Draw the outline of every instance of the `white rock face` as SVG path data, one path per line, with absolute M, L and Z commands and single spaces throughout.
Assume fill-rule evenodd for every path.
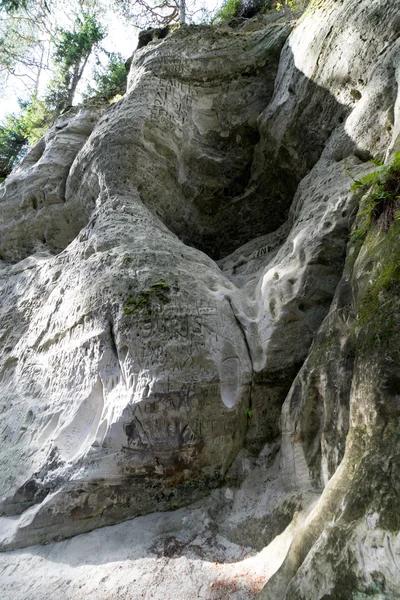
M 302 530 L 304 550 L 288 560 L 260 597 L 281 599 L 333 510 L 325 508 L 335 494 L 333 476 L 343 458 L 350 419 L 348 384 L 333 394 L 329 368 L 320 377 L 313 402 L 305 392 L 316 389 L 309 361 L 294 380 L 330 307 L 343 270 L 349 233 L 360 196 L 349 191 L 352 181 L 374 168 L 367 160 L 374 155 L 383 159 L 398 137 L 397 82 L 400 76 L 396 2 L 386 6 L 377 0 L 313 3 L 292 32 L 286 16 L 261 17 L 233 28 L 182 28 L 134 53 L 126 97 L 101 113 L 83 110 L 65 116 L 1 188 L 2 221 L 0 291 L 2 317 L 0 371 L 2 426 L 1 463 L 1 547 L 13 548 L 69 536 L 148 512 L 177 508 L 207 494 L 227 477 L 237 483 L 243 480 L 243 470 L 252 470 L 238 492 L 226 491 L 222 534 L 234 543 L 259 549 L 288 526 L 293 514 L 307 505 L 329 483 L 326 495 Z M 308 600 L 316 579 L 300 573 L 291 590 Z M 259 452 L 267 442 L 256 465 L 251 455 Z
M 3 265 L 2 311 L 8 326 L 3 339 L 3 412 L 8 415 L 3 447 L 2 509 L 7 516 L 23 513 L 5 535 L 4 543 L 13 545 L 65 536 L 152 510 L 175 507 L 199 497 L 218 484 L 245 441 L 252 369 L 247 340 L 234 312 L 233 298 L 240 294 L 211 258 L 180 240 L 168 227 L 172 222 L 177 233 L 191 235 L 200 211 L 184 198 L 194 194 L 185 187 L 184 160 L 198 170 L 227 170 L 226 178 L 253 150 L 246 137 L 255 138 L 254 119 L 272 95 L 273 70 L 238 82 L 238 74 L 259 60 L 277 65 L 279 51 L 289 31 L 287 24 L 273 24 L 242 36 L 250 48 L 243 64 L 232 63 L 226 74 L 226 83 L 196 88 L 196 77 L 203 82 L 203 62 L 193 74 L 191 54 L 171 75 L 171 62 L 157 45 L 138 53 L 127 97 L 106 111 L 67 173 L 66 165 L 58 176 L 66 191 L 56 227 L 64 226 L 65 206 L 77 212 L 73 225 L 81 231 L 63 251 L 55 255 L 56 244 L 50 234 L 42 251 L 13 265 Z M 15 204 L 10 188 L 24 190 L 34 184 L 35 172 L 45 161 L 46 155 L 34 167 L 30 156 L 4 189 L 4 203 Z M 238 106 L 232 135 L 214 131 L 218 117 L 225 128 L 228 112 L 222 108 L 238 96 L 240 90 L 252 100 Z M 61 146 L 65 132 L 80 131 L 84 115 L 66 117 L 66 127 L 51 134 L 56 149 Z M 236 32 L 229 32 L 226 43 L 209 27 L 208 37 L 220 45 L 223 56 L 230 56 Z M 196 137 L 209 149 L 200 166 L 197 156 L 190 162 L 190 149 L 199 153 Z M 188 31 L 180 30 L 172 40 L 172 46 L 187 43 Z M 237 152 L 229 136 L 239 136 L 243 136 L 243 153 Z M 54 218 L 47 205 L 39 208 L 39 221 Z M 8 261 L 28 252 L 16 242 Z M 5 228 L 17 229 L 11 211 L 6 215 Z M 195 31 L 193 48 L 204 42 L 200 31 Z M 216 226 L 205 210 L 205 228 Z M 191 141 L 189 150 L 180 147 L 184 136 Z M 32 223 L 32 238 L 40 227 Z M 210 76 L 213 65 L 206 63 Z M 217 74 L 220 57 L 214 67 Z
M 3 185 L 0 190 L 1 213 L 0 232 L 0 261 L 15 262 L 42 250 L 44 246 L 54 252 L 60 251 L 68 245 L 86 223 L 74 202 L 66 202 L 65 190 L 69 171 L 78 153 L 84 145 L 100 115 L 100 110 L 79 110 L 77 115 L 61 116 L 55 125 L 25 158 Z

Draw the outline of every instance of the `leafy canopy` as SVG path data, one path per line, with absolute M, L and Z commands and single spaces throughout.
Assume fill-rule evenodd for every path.
M 4 180 L 25 155 L 30 145 L 36 144 L 49 127 L 49 115 L 44 103 L 34 96 L 29 101 L 20 102 L 21 112 L 17 115 L 12 114 L 7 116 L 3 125 L 0 125 L 0 182 Z
M 1 0 L 0 5 L 0 9 L 4 10 L 8 13 L 12 13 L 18 10 L 22 9 L 26 9 L 28 5 L 28 1 L 26 0 Z
M 90 56 L 104 38 L 106 34 L 106 29 L 100 22 L 95 14 L 85 13 L 77 17 L 71 30 L 57 28 L 54 44 L 55 48 L 53 59 L 56 66 L 56 72 L 46 96 L 47 103 L 59 112 L 68 106 L 72 105 L 76 91 Z
M 310 0 L 226 0 L 222 6 L 217 12 L 213 21 L 214 24 L 222 23 L 237 18 L 250 18 L 254 16 L 258 13 L 264 13 L 270 10 L 275 10 L 279 11 L 286 8 L 292 11 L 302 11 L 307 5 Z
M 108 64 L 104 67 L 98 66 L 93 74 L 94 86 L 89 85 L 87 90 L 84 94 L 84 99 L 103 100 L 111 100 L 116 96 L 125 93 L 127 77 L 127 72 L 124 59 L 120 53 L 108 53 Z
M 76 65 L 86 58 L 91 52 L 94 46 L 98 45 L 104 38 L 106 34 L 106 28 L 102 25 L 94 14 L 85 13 L 77 17 L 72 30 L 67 30 L 62 28 L 58 28 L 54 39 L 55 51 L 53 57 L 55 62 L 60 65 L 63 71 L 67 71 L 72 68 L 75 69 Z
M 127 76 L 123 57 L 117 53 L 105 52 L 100 46 L 106 34 L 105 10 L 112 5 L 138 26 L 157 26 L 184 20 L 188 17 L 204 13 L 200 3 L 206 0 L 68 0 L 67 4 L 62 0 L 0 0 L 0 91 L 17 78 L 24 83 L 27 91 L 25 102 L 20 102 L 20 113 L 8 115 L 0 127 L 0 176 L 3 180 L 21 159 L 30 144 L 34 144 L 61 112 L 73 104 L 77 90 L 92 56 L 97 57 L 97 66 L 93 74 L 93 81 L 84 94 L 85 101 L 109 101 L 125 91 Z M 62 10 L 71 23 L 69 27 L 56 25 Z M 108 60 L 106 64 L 98 57 L 101 51 Z M 48 82 L 44 90 L 44 79 Z
M 92 53 L 99 45 L 107 32 L 94 13 L 83 13 L 75 18 L 72 29 L 57 28 L 52 36 L 54 75 L 47 89 L 44 100 L 40 100 L 38 96 L 38 80 L 34 81 L 33 89 L 26 101 L 20 101 L 20 113 L 7 115 L 0 128 L 0 181 L 4 180 L 25 154 L 29 146 L 35 144 L 51 125 L 63 109 L 72 104 L 78 86 L 89 58 Z M 0 37 L 0 60 L 4 63 L 8 60 L 9 70 L 13 70 L 18 59 L 10 60 L 3 50 L 5 43 Z M 14 2 L 12 6 L 8 3 L 8 10 L 17 10 L 21 3 Z M 16 37 L 15 57 L 17 57 L 17 49 L 21 50 Z M 19 20 L 8 22 L 18 27 Z M 8 52 L 10 55 L 10 45 L 8 44 Z

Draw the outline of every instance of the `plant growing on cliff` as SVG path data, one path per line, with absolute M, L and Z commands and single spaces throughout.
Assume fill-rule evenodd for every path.
M 2 182 L 11 172 L 13 168 L 18 161 L 21 154 L 22 148 L 26 145 L 27 141 L 25 133 L 21 124 L 14 115 L 8 115 L 8 116 L 4 125 L 0 126 L 0 182 Z
M 390 341 L 398 340 L 400 333 L 400 322 L 399 318 L 400 304 L 400 254 L 398 242 L 400 232 L 399 223 L 394 220 L 387 235 L 377 232 L 369 241 L 368 255 L 374 260 L 375 265 L 366 290 L 359 303 L 357 315 L 357 325 L 360 331 L 361 337 L 359 344 L 362 355 L 366 355 Z
M 235 18 L 250 18 L 256 15 L 257 13 L 262 12 L 272 7 L 272 3 L 271 0 L 226 0 L 222 6 L 218 11 L 213 21 L 214 24 L 223 23 Z
M 305 8 L 308 3 L 308 0 L 226 0 L 222 6 L 218 11 L 213 21 L 214 24 L 223 23 L 235 18 L 250 18 L 254 16 L 258 13 L 264 13 L 270 10 L 275 10 L 279 11 L 285 8 L 292 10 L 301 10 Z
M 400 192 L 400 152 L 396 152 L 390 164 L 382 166 L 358 180 L 355 180 L 351 187 L 352 192 L 359 190 L 365 193 L 357 219 L 359 227 L 352 232 L 353 237 L 360 238 L 364 238 L 373 223 L 378 221 L 382 231 L 387 231 L 394 218 L 399 216 Z
M 399 324 L 400 302 L 400 254 L 398 241 L 400 232 L 400 152 L 397 152 L 390 163 L 381 167 L 364 177 L 354 182 L 352 189 L 365 192 L 358 218 L 358 229 L 353 232 L 353 237 L 364 244 L 358 247 L 366 254 L 364 260 L 369 262 L 368 281 L 358 303 L 357 310 L 357 322 L 355 330 L 359 336 L 358 346 L 362 355 L 368 355 L 390 342 L 393 347 L 400 334 Z
M 275 7 L 277 11 L 281 10 L 285 7 L 295 11 L 297 10 L 301 10 L 305 9 L 309 2 L 309 0 L 279 0 L 275 3 Z

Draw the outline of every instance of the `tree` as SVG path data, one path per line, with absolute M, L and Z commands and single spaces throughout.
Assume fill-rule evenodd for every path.
M 199 7 L 198 0 L 114 0 L 115 5 L 119 8 L 124 16 L 129 20 L 134 22 L 140 28 L 151 27 L 163 27 L 175 23 L 185 23 L 193 18 L 200 13 L 204 14 L 205 9 L 204 5 Z
M 37 140 L 37 136 L 45 131 L 62 111 L 73 103 L 78 87 L 91 56 L 96 54 L 100 65 L 98 54 L 101 49 L 100 44 L 106 34 L 106 29 L 100 20 L 104 16 L 99 9 L 103 1 L 116 5 L 139 26 L 154 25 L 166 25 L 173 22 L 182 22 L 196 12 L 188 0 L 72 0 L 68 1 L 69 15 L 73 17 L 72 26 L 67 28 L 55 26 L 64 0 L 0 0 L 0 80 L 3 75 L 3 83 L 15 76 L 26 82 L 28 101 L 21 103 L 21 112 L 17 115 L 9 115 L 0 127 L 0 178 L 5 178 L 19 161 L 29 145 Z M 103 101 L 125 92 L 126 72 L 123 58 L 118 54 L 105 52 L 108 56 L 108 65 L 97 69 L 94 75 L 95 86 L 84 95 Z M 38 99 L 43 93 L 42 75 L 45 70 L 53 72 L 53 76 L 44 96 L 44 101 Z M 189 0 L 194 3 L 203 0 Z
M 0 86 L 4 90 L 7 84 L 13 85 L 15 76 L 24 82 L 29 93 L 40 91 L 44 79 L 43 74 L 52 70 L 53 65 L 50 57 L 54 56 L 58 72 L 54 79 L 63 84 L 66 99 L 61 103 L 68 104 L 76 89 L 76 83 L 80 78 L 79 70 L 74 73 L 70 73 L 70 79 L 67 83 L 66 64 L 67 47 L 73 45 L 77 38 L 81 37 L 80 44 L 83 40 L 85 24 L 88 30 L 95 28 L 101 29 L 101 20 L 100 13 L 112 7 L 117 8 L 139 28 L 163 26 L 177 22 L 183 22 L 204 11 L 197 5 L 207 0 L 69 0 L 66 7 L 65 0 L 0 0 Z M 74 25 L 74 31 L 66 30 L 57 26 L 57 21 L 62 16 L 73 20 L 78 14 L 78 21 Z M 89 24 L 88 15 L 92 16 L 92 23 Z M 79 69 L 78 61 L 71 57 Z M 99 15 L 93 20 L 93 14 Z M 87 42 L 90 35 L 85 38 Z
M 0 9 L 4 9 L 7 13 L 12 13 L 18 10 L 27 8 L 27 0 L 1 0 L 0 5 Z
M 11 114 L 7 116 L 3 125 L 0 125 L 0 182 L 4 180 L 11 172 L 14 167 L 18 164 L 27 151 L 30 145 L 34 145 L 42 136 L 49 127 L 49 114 L 44 104 L 36 96 L 32 96 L 30 100 L 20 103 L 21 110 L 18 115 Z
M 15 77 L 24 82 L 30 94 L 34 91 L 38 92 L 41 86 L 40 81 L 45 70 L 51 71 L 54 67 L 51 58 L 55 51 L 55 44 L 63 30 L 57 24 L 59 18 L 74 20 L 77 16 L 87 13 L 93 14 L 105 4 L 114 0 L 69 0 L 67 12 L 65 9 L 65 0 L 0 0 L 0 82 L 4 91 L 8 84 L 13 85 L 15 81 Z
M 27 140 L 23 130 L 20 124 L 14 116 L 9 115 L 4 125 L 0 126 L 0 182 L 2 182 L 11 172 L 13 168 L 18 161 L 23 148 L 26 144 Z
M 0 126 L 0 181 L 4 180 L 26 152 L 29 146 L 37 142 L 64 108 L 72 104 L 77 87 L 91 54 L 105 36 L 106 31 L 94 14 L 85 13 L 77 17 L 71 30 L 57 28 L 51 39 L 54 48 L 53 57 L 56 73 L 48 89 L 44 102 L 38 98 L 38 80 L 40 69 L 35 80 L 25 73 L 32 80 L 31 93 L 27 101 L 20 101 L 20 113 L 6 116 L 4 124 Z M 31 42 L 29 38 L 29 45 L 24 48 L 16 42 L 20 55 L 15 51 L 14 62 L 26 65 L 34 64 L 27 61 L 26 54 L 21 58 Z M 15 68 L 13 63 L 3 52 L 0 38 L 0 57 L 4 64 L 8 59 L 10 70 Z M 118 66 L 113 63 L 112 67 L 116 72 Z M 10 54 L 10 45 L 7 50 Z M 114 72 L 113 77 L 118 77 Z
M 93 79 L 95 83 L 95 87 L 89 85 L 87 90 L 84 94 L 84 99 L 91 99 L 110 100 L 116 96 L 125 93 L 126 89 L 127 75 L 127 69 L 122 55 L 118 53 L 107 53 L 108 57 L 108 64 L 104 67 L 97 66 L 93 75 Z
M 78 84 L 81 79 L 89 58 L 106 34 L 106 30 L 94 14 L 85 13 L 77 17 L 72 30 L 58 29 L 54 41 L 55 51 L 53 55 L 53 59 L 58 68 L 56 75 L 52 81 L 46 97 L 48 104 L 53 106 L 56 112 L 60 112 L 68 106 L 72 105 Z
M 29 90 L 38 89 L 40 76 L 46 65 L 46 58 L 51 36 L 51 25 L 47 5 L 43 2 L 23 2 L 15 0 L 4 0 L 0 4 L 0 81 L 4 90 L 10 80 L 15 77 L 22 81 Z

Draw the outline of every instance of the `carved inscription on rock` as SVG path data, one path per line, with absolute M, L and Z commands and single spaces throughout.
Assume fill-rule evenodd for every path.
M 189 123 L 193 100 L 197 97 L 194 90 L 179 82 L 173 81 L 161 84 L 155 95 L 153 106 L 152 105 L 150 116 L 152 120 L 160 124 L 172 125 L 175 130 L 178 121 L 183 125 Z
M 122 448 L 127 452 L 151 454 L 155 463 L 169 467 L 175 460 L 193 466 L 198 462 L 202 463 L 202 452 L 207 445 L 209 450 L 227 447 L 231 448 L 237 432 L 237 415 L 229 413 L 219 401 L 220 388 L 218 384 L 202 388 L 188 386 L 184 389 L 174 391 L 164 394 L 154 394 L 154 399 L 136 404 L 130 407 L 131 417 L 122 424 L 127 443 Z

